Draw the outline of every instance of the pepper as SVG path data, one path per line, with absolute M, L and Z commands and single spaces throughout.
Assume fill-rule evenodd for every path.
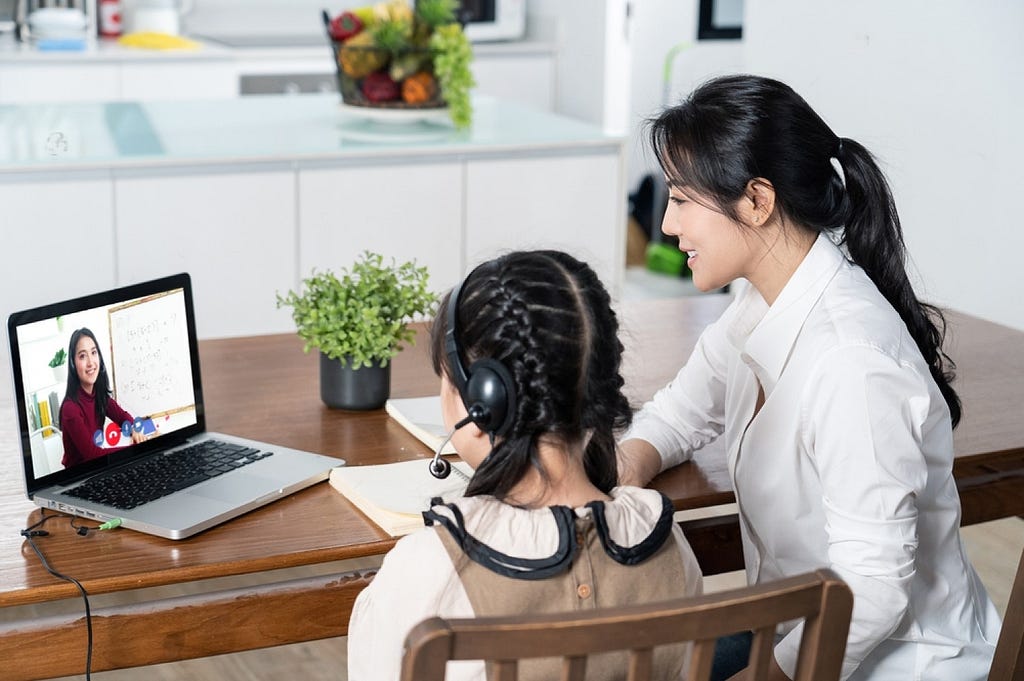
M 363 29 L 364 25 L 361 19 L 350 11 L 344 11 L 330 21 L 329 29 L 329 33 L 332 39 L 338 41 L 343 41 L 359 33 Z
M 433 76 L 425 71 L 421 71 L 409 77 L 402 82 L 401 87 L 402 100 L 409 104 L 422 104 L 434 99 L 438 89 L 437 84 Z
M 400 96 L 400 92 L 399 85 L 386 73 L 382 71 L 377 71 L 366 76 L 362 83 L 361 89 L 365 97 L 371 102 L 381 102 L 397 100 Z

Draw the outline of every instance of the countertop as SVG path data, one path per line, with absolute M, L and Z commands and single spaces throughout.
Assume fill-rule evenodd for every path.
M 86 43 L 86 48 L 82 50 L 64 50 L 42 51 L 35 48 L 32 44 L 15 40 L 12 34 L 0 35 L 0 61 L 20 65 L 38 63 L 43 64 L 66 63 L 94 63 L 144 61 L 148 62 L 157 61 L 234 60 L 239 56 L 230 48 L 208 41 L 199 41 L 198 49 L 172 49 L 166 50 L 144 49 L 129 47 L 119 44 L 116 39 L 97 38 Z
M 218 164 L 375 159 L 402 159 L 473 156 L 573 149 L 602 152 L 620 150 L 624 139 L 607 134 L 592 124 L 484 96 L 474 97 L 474 122 L 470 130 L 456 130 L 445 120 L 389 123 L 366 119 L 342 110 L 337 93 L 282 96 L 271 95 L 219 100 L 37 104 L 0 106 L 0 174 L 103 169 L 176 167 Z
M 118 43 L 116 39 L 99 38 L 88 42 L 85 50 L 57 51 L 40 51 L 31 44 L 16 41 L 12 34 L 0 34 L 0 61 L 19 64 L 80 62 L 97 63 L 109 62 L 274 59 L 320 59 L 331 53 L 326 37 L 319 34 L 264 34 L 185 35 L 200 46 L 196 49 L 173 49 L 161 50 L 127 47 Z M 555 51 L 554 43 L 543 40 L 519 40 L 503 42 L 477 43 L 473 45 L 474 54 L 479 57 L 506 55 L 552 55 Z

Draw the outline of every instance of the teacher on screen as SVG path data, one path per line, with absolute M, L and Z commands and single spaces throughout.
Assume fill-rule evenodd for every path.
M 60 422 L 63 433 L 64 452 L 61 464 L 66 468 L 109 453 L 95 443 L 94 434 L 102 429 L 107 417 L 117 424 L 135 420 L 133 416 L 126 411 L 111 397 L 110 382 L 104 361 L 94 334 L 90 329 L 83 327 L 73 332 L 70 340 L 68 354 L 71 364 L 65 394 L 60 410 Z M 141 442 L 147 438 L 133 428 L 131 432 L 131 443 Z

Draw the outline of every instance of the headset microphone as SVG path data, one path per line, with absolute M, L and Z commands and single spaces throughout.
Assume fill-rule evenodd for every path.
M 435 477 L 439 479 L 445 479 L 450 475 L 452 468 L 450 462 L 442 457 L 442 452 L 457 430 L 473 421 L 472 416 L 468 416 L 457 422 L 436 450 L 435 454 L 429 466 L 430 473 Z

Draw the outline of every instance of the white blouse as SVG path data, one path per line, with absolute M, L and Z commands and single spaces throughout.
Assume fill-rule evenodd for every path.
M 1001 621 L 967 557 L 959 535 L 960 503 L 952 475 L 953 444 L 949 410 L 905 324 L 862 270 L 825 236 L 820 236 L 772 306 L 748 285 L 721 317 L 704 331 L 685 367 L 639 413 L 627 437 L 644 439 L 660 452 L 663 470 L 687 460 L 692 452 L 724 433 L 729 467 L 737 497 L 748 582 L 765 582 L 826 566 L 847 581 L 856 598 L 843 668 L 843 679 L 882 681 L 934 680 L 967 681 L 986 678 Z M 786 633 L 774 651 L 781 668 L 792 678 L 802 625 Z M 753 420 L 760 382 L 766 398 Z

